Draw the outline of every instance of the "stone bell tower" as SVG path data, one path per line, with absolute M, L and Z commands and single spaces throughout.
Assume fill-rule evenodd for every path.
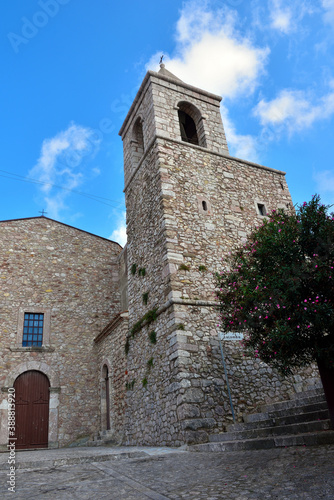
M 250 229 L 274 208 L 289 206 L 291 200 L 283 172 L 272 169 L 230 156 L 220 113 L 220 97 L 182 82 L 161 64 L 159 72 L 148 71 L 120 130 L 124 147 L 125 191 L 127 215 L 128 251 L 128 289 L 130 330 L 126 347 L 128 367 L 126 425 L 125 431 L 127 443 L 172 445 L 207 441 L 209 434 L 220 432 L 232 418 L 219 354 L 217 334 L 218 309 L 214 294 L 214 273 L 222 267 L 222 258 L 243 241 Z M 237 419 L 267 397 L 279 398 L 292 387 L 268 367 L 262 367 L 260 384 L 256 373 L 258 361 L 243 359 L 239 345 L 227 346 L 227 361 Z

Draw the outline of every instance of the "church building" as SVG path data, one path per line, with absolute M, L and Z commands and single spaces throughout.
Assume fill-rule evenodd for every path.
M 262 222 L 267 213 L 276 208 L 293 209 L 284 172 L 230 156 L 220 113 L 220 97 L 183 82 L 161 64 L 160 71 L 147 73 L 120 130 L 124 148 L 124 167 L 128 241 L 124 250 L 116 243 L 43 216 L 0 222 L 0 446 L 5 450 L 8 438 L 8 396 L 15 390 L 17 448 L 47 448 L 86 444 L 101 432 L 107 433 L 115 442 L 132 445 L 178 445 L 206 442 L 211 434 L 223 432 L 232 417 L 218 339 L 219 311 L 214 292 L 214 277 L 231 251 L 243 243 L 251 229 Z M 244 414 L 254 411 L 266 401 L 279 401 L 318 382 L 318 374 L 311 367 L 286 379 L 263 362 L 246 356 L 238 342 L 224 341 L 224 349 L 236 420 L 241 421 Z

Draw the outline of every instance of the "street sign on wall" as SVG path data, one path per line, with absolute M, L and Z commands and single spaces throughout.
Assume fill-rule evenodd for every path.
M 239 341 L 243 340 L 244 336 L 243 333 L 239 332 L 219 332 L 219 336 L 221 340 L 226 341 Z

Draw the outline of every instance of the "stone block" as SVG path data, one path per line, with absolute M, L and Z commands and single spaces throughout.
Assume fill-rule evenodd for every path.
M 207 432 L 200 430 L 202 431 L 194 431 L 190 430 L 185 432 L 185 440 L 187 444 L 197 444 L 204 443 L 208 442 L 209 436 Z
M 190 388 L 186 390 L 184 394 L 179 396 L 177 404 L 180 404 L 181 402 L 186 403 L 198 403 L 204 401 L 204 395 L 203 391 L 199 388 Z
M 198 406 L 193 404 L 181 404 L 177 409 L 177 415 L 180 421 L 181 420 L 195 418 L 200 417 L 200 410 Z
M 208 429 L 213 428 L 216 424 L 216 420 L 212 418 L 197 418 L 193 419 L 185 420 L 182 423 L 182 428 L 184 429 L 188 429 L 196 431 L 199 429 L 207 428 Z

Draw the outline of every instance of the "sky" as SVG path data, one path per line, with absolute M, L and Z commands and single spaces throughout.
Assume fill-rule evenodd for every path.
M 285 171 L 294 204 L 300 204 L 318 193 L 325 204 L 334 204 L 333 131 L 334 113 L 334 0 L 255 0 L 169 1 L 57 0 L 2 0 L 1 5 L 0 46 L 0 119 L 1 135 L 0 160 L 0 220 L 40 216 L 44 212 L 46 216 L 120 243 L 125 244 L 125 215 L 122 141 L 118 132 L 147 70 L 158 70 L 162 53 L 167 69 L 186 82 L 222 96 L 221 112 L 231 155 Z

